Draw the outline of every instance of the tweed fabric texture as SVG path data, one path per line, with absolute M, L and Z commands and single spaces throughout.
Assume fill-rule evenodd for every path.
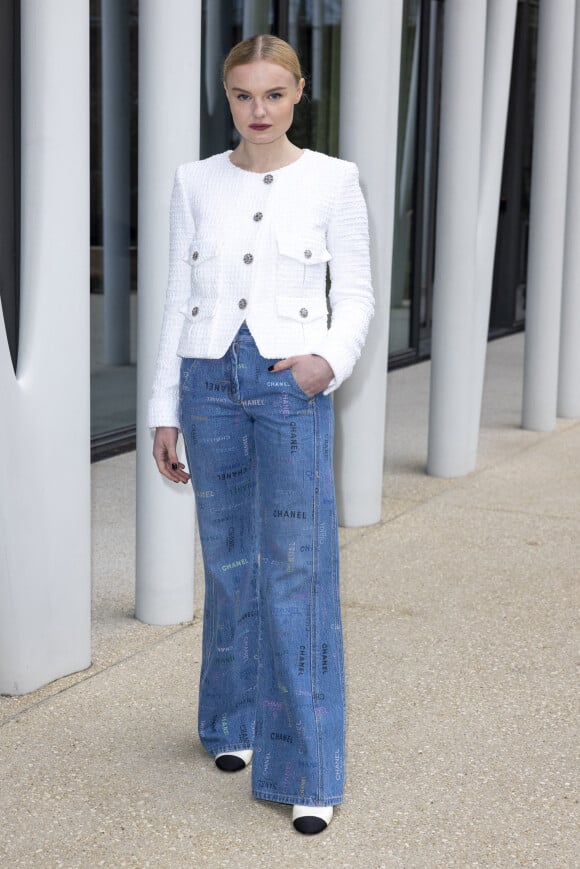
M 169 277 L 153 391 L 149 406 L 149 426 L 179 426 L 178 391 L 181 358 L 222 359 L 242 323 L 246 321 L 262 357 L 270 359 L 312 353 L 325 357 L 335 373 L 326 393 L 335 390 L 350 374 L 362 350 L 374 308 L 370 266 L 367 214 L 356 165 L 306 149 L 293 164 L 265 174 L 243 170 L 231 163 L 229 151 L 203 160 L 185 164 L 177 168 L 170 209 Z M 330 290 L 327 298 L 327 268 L 330 275 Z

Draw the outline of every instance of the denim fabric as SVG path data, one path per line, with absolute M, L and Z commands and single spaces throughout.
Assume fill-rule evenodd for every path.
M 332 805 L 342 802 L 344 771 L 345 692 L 338 573 L 338 545 L 333 473 L 333 415 L 331 398 L 320 394 L 310 399 L 297 383 L 290 370 L 269 373 L 268 366 L 277 360 L 261 358 L 250 332 L 244 323 L 223 359 L 183 359 L 180 380 L 180 419 L 195 495 L 205 569 L 206 588 L 198 725 L 201 742 L 210 754 L 253 748 L 252 789 L 254 797 L 291 804 Z

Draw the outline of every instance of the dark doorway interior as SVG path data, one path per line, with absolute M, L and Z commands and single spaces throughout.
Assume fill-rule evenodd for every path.
M 538 10 L 538 0 L 520 0 L 518 6 L 509 108 L 503 171 L 490 320 L 490 337 L 497 337 L 524 327 L 531 174 Z
M 20 5 L 19 0 L 5 0 L 0 6 L 0 116 L 2 120 L 0 127 L 0 295 L 7 337 L 13 365 L 16 370 L 18 351 L 20 293 L 19 281 L 20 265 Z

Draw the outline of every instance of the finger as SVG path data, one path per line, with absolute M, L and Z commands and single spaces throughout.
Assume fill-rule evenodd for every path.
M 186 483 L 190 480 L 190 475 L 184 471 L 185 464 L 181 462 L 172 463 L 172 470 L 178 478 L 178 482 Z
M 269 366 L 268 370 L 275 372 L 285 370 L 292 367 L 296 362 L 296 357 L 293 356 L 279 361 L 273 365 Z
M 174 482 L 188 483 L 189 475 L 184 471 L 185 465 L 179 461 L 177 455 L 170 453 L 168 457 L 163 464 L 162 474 Z
M 165 463 L 158 463 L 158 469 L 163 476 L 172 482 L 177 483 L 182 483 L 186 484 L 191 476 L 181 469 L 185 466 L 182 465 L 175 470 L 170 466 Z
M 187 483 L 191 477 L 183 470 L 185 466 L 178 458 L 174 450 L 163 444 L 160 449 L 154 451 L 154 456 L 159 472 L 170 481 L 178 483 L 178 482 Z

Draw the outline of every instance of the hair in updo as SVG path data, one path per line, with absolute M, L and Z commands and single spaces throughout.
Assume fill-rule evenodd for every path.
M 251 37 L 240 42 L 233 47 L 226 58 L 223 67 L 223 79 L 225 83 L 228 75 L 233 68 L 259 60 L 264 60 L 276 64 L 292 73 L 297 84 L 302 77 L 300 63 L 296 53 L 290 44 L 278 37 L 267 34 L 259 34 Z

